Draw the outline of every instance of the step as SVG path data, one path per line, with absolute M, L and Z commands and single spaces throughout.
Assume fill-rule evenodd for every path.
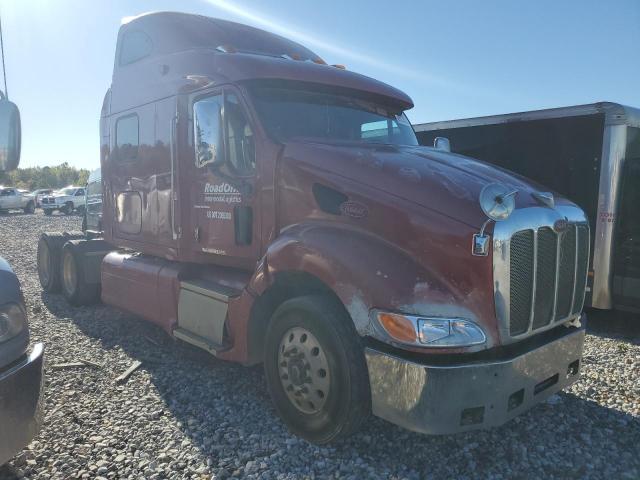
M 227 303 L 229 299 L 240 295 L 241 291 L 236 289 L 206 280 L 202 279 L 181 280 L 180 287 L 183 289 L 213 298 L 213 299 Z
M 173 330 L 174 337 L 209 352 L 215 356 L 219 352 L 229 349 L 228 345 L 220 345 L 213 342 L 206 338 L 196 334 L 184 328 L 178 327 Z

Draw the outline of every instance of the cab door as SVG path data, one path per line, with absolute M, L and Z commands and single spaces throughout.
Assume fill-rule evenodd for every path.
M 259 227 L 256 197 L 256 156 L 253 129 L 246 107 L 239 92 L 230 87 L 215 90 L 194 98 L 192 104 L 192 119 L 194 146 L 193 159 L 189 168 L 191 180 L 191 231 L 193 248 L 199 252 L 238 260 L 238 264 L 257 260 L 259 253 Z

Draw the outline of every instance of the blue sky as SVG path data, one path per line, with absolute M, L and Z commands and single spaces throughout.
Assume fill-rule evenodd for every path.
M 238 21 L 270 30 L 303 43 L 331 63 L 343 63 L 351 70 L 385 81 L 409 93 L 417 107 L 407 113 L 412 123 L 503 113 L 608 100 L 640 107 L 640 0 L 581 1 L 469 0 L 380 1 L 310 0 L 182 0 L 178 1 L 114 0 L 3 0 L 0 4 L 5 42 L 9 96 L 21 109 L 23 124 L 23 149 L 22 166 L 53 165 L 66 161 L 75 166 L 93 168 L 99 166 L 98 119 L 103 96 L 110 83 L 117 30 L 123 17 L 156 10 L 179 10 Z

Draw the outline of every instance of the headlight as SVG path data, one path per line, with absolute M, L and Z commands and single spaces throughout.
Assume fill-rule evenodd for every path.
M 25 311 L 18 304 L 13 303 L 7 304 L 0 307 L 0 342 L 6 341 L 16 336 L 27 327 L 27 320 Z
M 438 319 L 429 318 L 418 320 L 418 329 L 420 342 L 430 346 L 452 347 L 477 345 L 485 343 L 486 337 L 481 328 L 474 323 L 463 319 Z
M 465 347 L 483 344 L 486 342 L 486 337 L 482 329 L 476 323 L 463 319 L 455 318 L 423 317 L 383 312 L 375 312 L 378 322 L 392 339 L 402 343 L 428 347 L 442 348 Z

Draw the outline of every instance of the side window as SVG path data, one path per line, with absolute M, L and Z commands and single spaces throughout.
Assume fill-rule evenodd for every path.
M 136 159 L 138 154 L 139 138 L 139 123 L 138 116 L 134 114 L 119 118 L 116 123 L 116 144 L 118 152 L 117 158 L 121 161 L 128 161 Z
M 223 150 L 221 117 L 222 111 L 222 95 L 216 95 L 199 100 L 194 103 L 194 139 L 196 158 L 196 167 L 200 168 L 218 161 L 222 160 Z
M 119 65 L 127 65 L 135 62 L 149 55 L 152 50 L 152 42 L 149 36 L 142 32 L 138 31 L 133 31 L 125 34 L 122 39 L 122 43 L 120 48 L 119 61 Z
M 224 115 L 225 116 L 228 154 L 228 159 L 231 167 L 238 175 L 251 175 L 255 170 L 255 147 L 252 129 L 242 106 L 236 94 L 231 93 L 226 96 Z
M 80 189 L 76 192 L 75 196 L 84 196 L 85 194 L 85 193 L 84 189 Z
M 361 138 L 366 140 L 367 139 L 386 139 L 388 135 L 388 122 L 385 120 L 381 120 L 379 121 L 375 121 L 361 124 Z

